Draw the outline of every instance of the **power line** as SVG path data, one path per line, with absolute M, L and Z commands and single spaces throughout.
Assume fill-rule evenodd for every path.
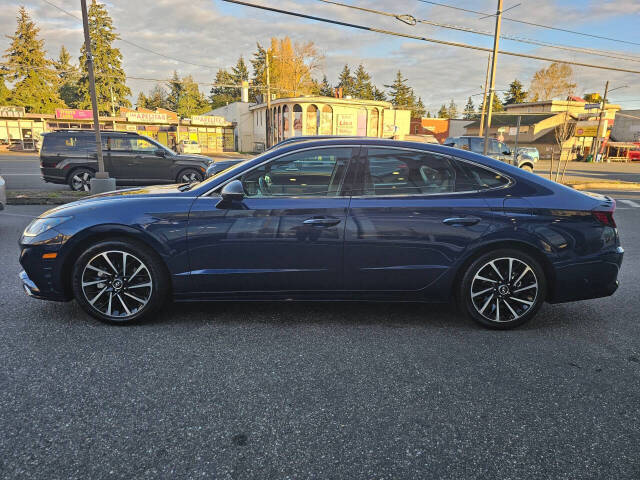
M 120 41 L 145 51 L 170 60 L 199 67 L 211 69 L 215 70 L 221 68 L 215 66 L 203 64 L 196 63 L 186 60 L 175 57 L 170 56 L 163 53 L 158 52 L 149 48 L 123 38 L 119 38 Z M 69 16 L 78 20 L 82 21 L 82 19 L 74 14 L 50 1 L 51 0 L 41 0 L 53 7 Z
M 507 20 L 512 22 L 524 24 L 552 30 L 560 31 L 573 34 L 606 40 L 621 43 L 636 45 L 640 45 L 640 43 L 603 36 L 566 29 L 522 20 L 511 17 L 503 16 L 503 20 Z M 426 0 L 417 0 L 421 2 L 460 11 L 487 16 L 494 16 L 494 14 L 487 14 L 484 12 L 463 8 L 438 2 Z
M 463 48 L 486 52 L 492 52 L 492 49 L 484 47 L 457 42 L 446 41 L 428 37 L 414 35 L 387 30 L 315 16 L 251 3 L 238 0 L 222 0 L 227 2 L 297 17 L 363 30 L 394 36 L 438 44 Z M 500 50 L 499 54 L 544 61 L 560 63 L 604 70 L 640 74 L 640 70 L 634 70 L 630 69 L 592 64 L 527 54 Z
M 409 14 L 398 14 L 346 4 L 330 0 L 318 0 L 318 1 L 343 7 L 395 18 L 411 26 L 420 23 L 441 28 L 449 29 L 491 37 L 495 36 L 492 32 L 484 31 L 469 27 L 451 24 L 445 24 L 423 19 L 418 19 Z M 528 44 L 574 52 L 594 55 L 611 58 L 636 62 L 640 62 L 640 57 L 616 52 L 608 52 L 599 50 L 552 43 L 510 35 L 501 34 L 500 37 L 504 39 Z

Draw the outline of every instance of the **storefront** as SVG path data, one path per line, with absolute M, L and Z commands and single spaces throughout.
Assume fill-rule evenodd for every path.
M 192 116 L 189 120 L 189 126 L 179 126 L 179 140 L 187 139 L 197 141 L 200 145 L 203 153 L 230 151 L 236 151 L 236 146 L 234 128 L 233 124 L 225 120 L 225 118 L 219 116 L 202 115 L 198 116 Z
M 4 149 L 35 150 L 40 138 L 40 134 L 46 131 L 45 118 L 52 115 L 30 114 L 25 113 L 24 107 L 6 106 L 0 106 L 0 146 Z

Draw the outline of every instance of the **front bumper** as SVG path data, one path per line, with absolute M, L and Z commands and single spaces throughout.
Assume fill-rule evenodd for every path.
M 36 298 L 43 298 L 40 291 L 34 282 L 28 277 L 27 273 L 24 270 L 19 273 L 19 277 L 22 282 L 23 289 L 28 296 Z

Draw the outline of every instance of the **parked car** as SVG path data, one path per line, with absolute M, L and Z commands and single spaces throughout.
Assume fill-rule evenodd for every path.
M 177 145 L 176 149 L 178 153 L 197 153 L 197 154 L 201 153 L 201 146 L 197 141 L 193 140 L 181 140 Z
M 487 155 L 498 160 L 532 172 L 535 164 L 537 160 L 522 152 L 518 153 L 514 155 L 506 144 L 494 138 L 488 138 L 489 143 Z M 483 154 L 484 150 L 484 137 L 476 136 L 462 136 L 458 137 L 448 137 L 442 145 L 450 146 L 461 149 L 470 151 L 476 153 Z
M 116 178 L 117 185 L 147 185 L 167 183 L 184 183 L 200 181 L 204 179 L 206 169 L 211 162 L 210 158 L 202 155 L 188 154 L 178 154 L 150 138 L 131 132 L 103 132 L 102 136 L 104 165 L 110 176 Z M 86 130 L 61 130 L 54 132 L 42 134 L 43 140 L 40 156 L 42 176 L 45 182 L 67 184 L 75 191 L 89 191 L 90 180 L 98 169 L 96 144 L 94 132 Z
M 241 163 L 200 183 L 121 190 L 90 197 L 46 211 L 26 228 L 20 240 L 23 287 L 27 295 L 48 300 L 75 300 L 90 314 L 103 321 L 125 323 L 154 315 L 169 297 L 176 301 L 210 300 L 331 300 L 453 302 L 472 319 L 487 327 L 503 329 L 519 326 L 534 317 L 544 301 L 555 303 L 609 296 L 615 292 L 623 253 L 614 219 L 615 201 L 605 196 L 584 194 L 502 162 L 471 152 L 439 145 L 364 138 L 314 140 L 287 145 Z
M 4 209 L 7 203 L 6 186 L 5 180 L 0 175 L 0 210 Z
M 637 147 L 633 148 L 634 149 L 629 150 L 628 156 L 629 160 L 634 161 L 640 161 L 640 143 L 636 143 Z
M 207 168 L 206 172 L 205 177 L 208 178 L 214 175 L 216 175 L 225 170 L 242 162 L 246 161 L 246 159 L 226 159 L 212 162 Z
M 538 149 L 535 147 L 517 147 L 516 151 L 514 152 L 517 154 L 523 154 L 528 156 L 533 159 L 536 163 L 540 158 Z

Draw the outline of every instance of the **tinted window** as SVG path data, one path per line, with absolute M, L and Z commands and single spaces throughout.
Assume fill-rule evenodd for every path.
M 477 165 L 462 161 L 457 159 L 456 164 L 460 173 L 456 186 L 456 191 L 469 191 L 484 190 L 492 188 L 496 188 L 506 186 L 510 181 L 506 178 L 498 173 Z
M 107 139 L 105 148 L 112 151 L 120 151 L 131 152 L 146 153 L 153 152 L 158 149 L 158 147 L 146 139 L 135 136 L 126 137 L 120 136 L 109 136 Z
M 370 148 L 367 155 L 368 159 L 363 176 L 363 187 L 365 195 L 406 195 L 447 193 L 455 191 L 456 171 L 448 157 L 428 152 L 409 150 L 374 148 Z
M 347 164 L 351 154 L 351 148 L 330 148 L 326 149 L 318 149 L 295 153 L 272 161 L 245 174 L 241 178 L 246 195 L 262 197 L 269 196 L 336 196 L 339 192 Z
M 95 149 L 95 138 L 87 135 L 77 135 L 69 133 L 54 133 L 54 134 L 45 135 L 42 150 L 46 153 L 53 153 L 69 151 L 73 151 L 79 149 Z

